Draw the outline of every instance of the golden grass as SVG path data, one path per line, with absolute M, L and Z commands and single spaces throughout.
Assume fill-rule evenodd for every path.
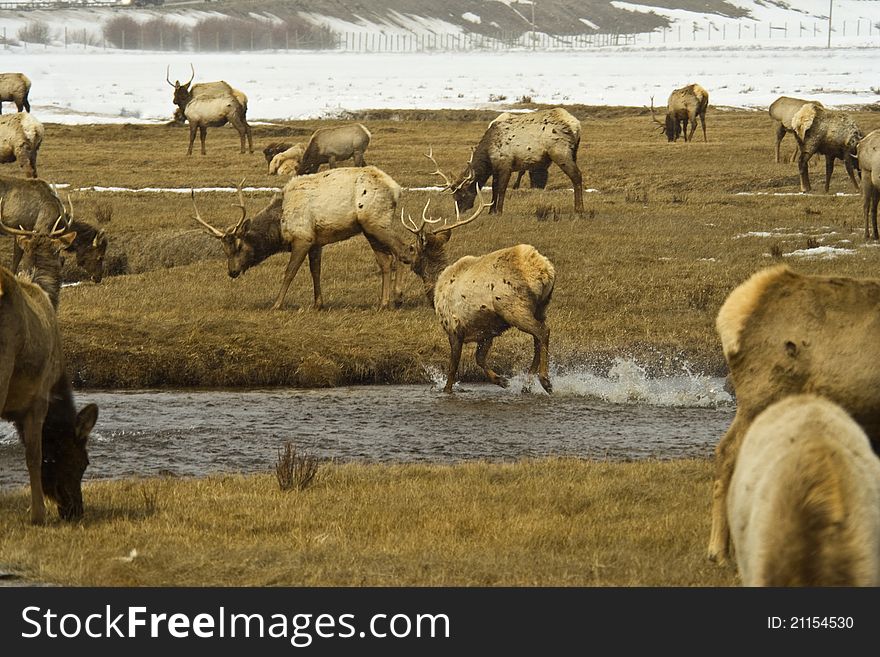
M 27 523 L 25 490 L 0 495 L 0 564 L 35 580 L 73 586 L 299 586 L 316 585 L 715 586 L 735 585 L 734 570 L 709 564 L 704 555 L 708 533 L 711 467 L 707 461 L 617 463 L 568 459 L 540 459 L 507 464 L 472 463 L 449 466 L 425 465 L 326 465 L 308 490 L 281 492 L 273 475 L 91 482 L 84 487 L 86 514 L 83 523 L 71 525 L 54 519 L 49 527 L 35 528 Z
M 709 110 L 709 142 L 667 144 L 643 109 L 573 107 L 584 128 L 579 160 L 588 186 L 602 193 L 585 195 L 586 214 L 575 217 L 567 179 L 554 167 L 548 191 L 509 190 L 504 217 L 485 216 L 457 232 L 450 242 L 450 257 L 482 253 L 521 242 L 531 243 L 556 264 L 557 283 L 548 318 L 551 333 L 551 366 L 603 368 L 615 356 L 637 358 L 654 372 L 679 371 L 685 362 L 694 371 L 723 375 L 725 368 L 713 317 L 729 291 L 756 270 L 779 261 L 770 254 L 805 248 L 810 238 L 823 245 L 861 246 L 861 200 L 855 196 L 740 196 L 737 192 L 797 192 L 796 166 L 773 163 L 773 129 L 765 112 Z M 235 280 L 228 279 L 218 243 L 196 230 L 187 195 L 76 192 L 73 200 L 85 220 L 113 205 L 108 258 L 119 264 L 123 251 L 132 274 L 64 290 L 60 309 L 67 353 L 76 385 L 98 387 L 287 385 L 314 386 L 354 383 L 425 382 L 424 365 L 444 367 L 449 346 L 413 275 L 405 272 L 405 306 L 397 311 L 379 312 L 379 269 L 362 237 L 326 247 L 323 266 L 325 312 L 309 311 L 312 295 L 307 266 L 300 270 L 281 312 L 269 312 L 288 256 L 279 254 Z M 263 154 L 239 155 L 237 132 L 227 128 L 209 130 L 207 156 L 185 156 L 187 130 L 167 127 L 49 125 L 41 156 L 41 176 L 81 186 L 169 187 L 230 186 L 244 178 L 249 186 L 278 186 L 284 181 L 266 174 Z M 366 160 L 381 167 L 406 187 L 436 184 L 423 154 L 431 144 L 442 167 L 451 173 L 463 164 L 494 112 L 401 112 L 381 111 L 364 120 L 374 135 Z M 860 276 L 877 272 L 880 250 L 860 247 L 856 254 L 831 261 L 784 259 L 803 272 Z M 531 338 L 511 332 L 497 341 L 491 360 L 502 372 L 519 372 L 530 362 Z M 305 138 L 313 129 L 336 121 L 314 121 L 254 127 L 256 151 L 271 140 Z M 231 194 L 200 193 L 201 214 L 222 227 L 237 217 Z M 436 213 L 452 213 L 451 199 L 433 192 L 406 191 L 403 206 L 417 214 L 430 193 Z M 464 379 L 483 379 L 468 351 L 461 366 Z M 856 113 L 864 132 L 880 126 L 880 113 Z M 839 164 L 832 182 L 832 192 L 853 192 Z M 246 202 L 252 214 L 268 202 L 269 193 L 250 193 Z M 737 235 L 784 227 L 783 235 L 772 239 Z M 814 187 L 820 189 L 824 166 L 811 167 Z M 4 261 L 12 248 L 1 245 Z

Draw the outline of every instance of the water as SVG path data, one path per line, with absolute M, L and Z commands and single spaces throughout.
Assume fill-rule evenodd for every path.
M 478 384 L 457 385 L 455 395 L 442 394 L 442 373 L 431 372 L 435 385 L 349 387 L 314 390 L 283 389 L 215 391 L 94 391 L 77 393 L 77 406 L 94 401 L 101 411 L 90 445 L 90 461 L 85 480 L 133 476 L 196 475 L 224 472 L 265 472 L 273 469 L 278 450 L 286 440 L 319 457 L 344 461 L 449 463 L 477 459 L 497 461 L 551 455 L 617 459 L 708 457 L 730 423 L 736 407 L 719 379 L 688 375 L 650 380 L 642 369 L 630 361 L 618 361 L 604 377 L 586 371 L 554 375 L 554 394 L 549 396 L 525 377 L 515 378 L 508 389 Z M 27 483 L 23 449 L 10 425 L 0 425 L 0 489 Z

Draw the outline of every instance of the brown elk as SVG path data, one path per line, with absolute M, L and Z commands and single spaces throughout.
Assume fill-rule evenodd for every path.
M 854 188 L 859 189 L 859 183 L 856 179 L 854 170 L 858 164 L 857 153 L 857 146 L 862 137 L 861 130 L 847 112 L 831 110 L 814 104 L 806 104 L 793 115 L 791 123 L 800 151 L 798 162 L 800 177 L 800 186 L 802 193 L 811 191 L 808 166 L 809 159 L 816 153 L 825 155 L 826 163 L 826 172 L 824 190 L 828 193 L 835 159 L 841 159 Z
M 353 123 L 344 125 L 317 129 L 310 138 L 305 148 L 299 165 L 296 170 L 296 175 L 303 175 L 317 172 L 322 164 L 328 164 L 330 168 L 334 168 L 338 162 L 353 158 L 355 167 L 365 167 L 364 153 L 369 145 L 371 138 L 371 133 L 365 126 L 359 123 Z
M 59 221 L 51 232 L 45 233 L 10 228 L 2 223 L 2 199 L 0 199 L 0 230 L 21 241 L 27 276 L 15 276 L 6 268 L 0 266 L 0 417 L 13 423 L 24 444 L 31 489 L 30 519 L 35 525 L 45 522 L 44 495 L 54 500 L 63 519 L 72 520 L 81 517 L 83 512 L 81 481 L 88 462 L 86 443 L 97 418 L 97 407 L 91 403 L 77 413 L 74 404 L 72 387 L 67 375 L 56 314 L 60 288 L 60 251 L 74 239 L 67 227 L 58 228 Z
M 30 113 L 30 105 L 28 99 L 31 83 L 30 79 L 22 73 L 0 73 L 0 114 L 2 114 L 2 103 L 9 100 L 15 104 L 18 112 L 26 111 Z
M 773 102 L 768 109 L 768 113 L 774 121 L 776 128 L 775 163 L 780 163 L 780 146 L 782 141 L 787 133 L 795 134 L 791 124 L 792 117 L 806 104 L 813 104 L 822 107 L 821 103 L 817 101 L 804 100 L 790 97 L 782 96 Z M 794 162 L 797 157 L 800 149 L 796 146 L 792 154 L 790 162 Z
M 545 189 L 548 181 L 549 163 L 536 165 L 534 168 L 528 170 L 530 187 L 534 189 Z M 517 114 L 508 112 L 504 112 L 491 121 L 489 125 L 490 126 L 497 122 L 501 122 L 515 117 Z M 517 177 L 512 187 L 514 190 L 519 189 L 522 179 L 526 172 L 524 169 L 517 173 Z
M 275 155 L 269 165 L 269 175 L 289 176 L 294 175 L 301 164 L 305 150 L 303 144 L 295 144 L 284 151 Z
M 474 204 L 477 186 L 482 187 L 492 176 L 492 202 L 489 213 L 502 214 L 507 187 L 513 172 L 547 168 L 551 162 L 557 164 L 573 183 L 575 213 L 583 212 L 583 178 L 577 163 L 577 153 L 580 142 L 580 122 L 563 108 L 554 108 L 511 117 L 507 120 L 493 122 L 487 129 L 474 151 L 463 173 L 453 182 L 442 173 L 447 189 L 452 190 L 455 201 L 460 209 L 470 209 Z
M 456 220 L 451 224 L 427 217 L 428 203 L 424 208 L 420 225 L 400 214 L 403 225 L 416 236 L 415 243 L 409 247 L 412 270 L 422 279 L 427 297 L 448 337 L 451 351 L 445 392 L 451 393 L 456 380 L 463 344 L 477 342 L 476 362 L 492 383 L 505 387 L 508 381 L 490 368 L 486 361 L 494 339 L 509 328 L 514 327 L 533 336 L 535 350 L 529 373 L 537 374 L 542 387 L 549 393 L 552 389 L 548 373 L 549 330 L 546 325 L 546 310 L 551 298 L 555 281 L 555 271 L 552 264 L 531 245 L 521 244 L 477 257 L 466 256 L 447 266 L 446 246 L 452 231 L 473 221 L 492 203 L 484 203 L 478 187 L 476 212 L 462 220 L 456 205 Z M 428 225 L 437 226 L 430 231 Z
M 267 166 L 270 170 L 271 175 L 271 162 L 275 156 L 287 150 L 293 146 L 293 144 L 288 142 L 272 142 L 263 148 L 263 153 L 266 160 Z
M 108 240 L 104 230 L 74 217 L 72 202 L 68 196 L 69 207 L 66 208 L 53 187 L 42 179 L 23 179 L 0 175 L 0 198 L 4 198 L 4 213 L 11 225 L 42 232 L 48 231 L 53 225 L 58 216 L 62 216 L 76 236 L 73 242 L 64 250 L 75 254 L 77 265 L 88 273 L 90 277 L 96 284 L 102 280 Z M 17 240 L 13 240 L 12 271 L 17 272 L 22 256 L 22 251 Z
M 875 452 L 880 448 L 880 368 L 875 366 L 880 357 L 880 280 L 801 275 L 783 265 L 758 272 L 730 293 L 717 315 L 716 325 L 736 396 L 737 408 L 735 418 L 715 449 L 715 479 L 713 488 L 712 527 L 708 550 L 709 559 L 724 561 L 728 555 L 727 496 L 742 439 L 755 417 L 769 405 L 786 396 L 802 393 L 818 394 L 842 406 L 865 431 L 874 444 Z
M 878 239 L 877 211 L 880 198 L 880 130 L 874 130 L 866 136 L 858 143 L 857 150 L 858 165 L 861 171 L 861 187 L 865 225 L 865 239 L 869 239 L 869 216 L 871 223 L 874 241 Z
M 666 136 L 669 142 L 675 141 L 682 135 L 685 141 L 691 141 L 697 126 L 697 121 L 699 117 L 705 142 L 707 141 L 705 120 L 705 116 L 709 100 L 708 92 L 698 84 L 691 84 L 674 90 L 668 98 L 665 121 L 661 122 L 655 115 L 652 96 L 651 101 L 651 111 L 652 119 L 661 126 L 661 130 Z M 688 123 L 692 125 L 688 135 Z
M 793 395 L 773 404 L 757 416 L 743 438 L 728 496 L 728 516 L 738 569 L 744 586 L 880 586 L 880 461 L 872 451 L 866 434 L 840 406 L 815 395 Z
M 240 153 L 245 153 L 245 138 L 247 138 L 249 152 L 253 154 L 252 132 L 246 118 L 247 108 L 247 96 L 224 81 L 201 83 L 190 86 L 194 77 L 194 69 L 191 64 L 192 74 L 190 80 L 182 84 L 178 81 L 171 83 L 169 76 L 170 67 L 166 71 L 166 80 L 174 89 L 173 103 L 178 106 L 178 110 L 189 123 L 189 142 L 187 154 L 191 156 L 197 128 L 199 132 L 202 156 L 206 154 L 205 145 L 207 128 L 222 126 L 229 122 L 240 134 Z
M 285 250 L 292 252 L 273 309 L 280 309 L 290 284 L 307 255 L 314 289 L 314 309 L 323 307 L 320 280 L 322 248 L 328 244 L 345 240 L 360 233 L 364 234 L 372 249 L 382 272 L 381 308 L 388 308 L 394 286 L 395 304 L 401 301 L 396 259 L 408 264 L 405 245 L 393 232 L 392 224 L 401 189 L 393 179 L 376 167 L 369 166 L 362 168 L 342 168 L 311 175 L 291 178 L 281 193 L 252 222 L 246 218 L 246 212 L 241 199 L 241 217 L 235 225 L 222 231 L 215 228 L 201 218 L 197 210 L 194 218 L 222 243 L 226 254 L 229 275 L 233 278 L 270 255 Z
M 24 171 L 27 177 L 37 178 L 37 155 L 43 139 L 44 131 L 42 124 L 26 111 L 13 114 L 0 116 L 0 163 L 9 163 L 17 161 Z

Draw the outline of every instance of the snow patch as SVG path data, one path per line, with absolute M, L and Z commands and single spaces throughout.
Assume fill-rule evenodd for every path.
M 462 19 L 474 24 L 481 24 L 481 17 L 477 15 L 470 12 L 466 12 L 461 15 Z

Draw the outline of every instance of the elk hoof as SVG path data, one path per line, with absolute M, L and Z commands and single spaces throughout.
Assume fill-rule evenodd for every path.
M 550 381 L 547 377 L 539 377 L 539 381 L 544 389 L 548 394 L 552 394 L 552 385 Z
M 494 378 L 493 382 L 500 387 L 505 388 L 509 387 L 509 380 L 503 376 L 498 375 Z

